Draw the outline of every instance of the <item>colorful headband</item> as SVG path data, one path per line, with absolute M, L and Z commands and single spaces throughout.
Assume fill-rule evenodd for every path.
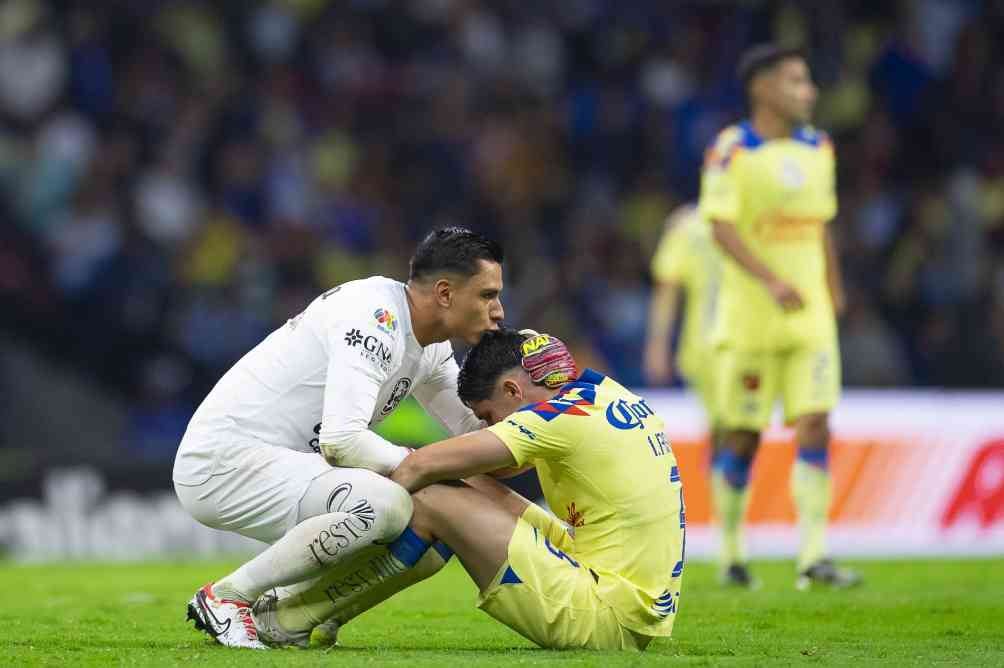
M 555 337 L 545 334 L 541 334 L 533 330 L 526 329 L 519 332 L 525 339 L 521 346 L 522 366 L 527 372 L 533 382 L 542 384 L 549 388 L 555 389 L 577 378 L 578 372 L 574 359 L 563 342 Z

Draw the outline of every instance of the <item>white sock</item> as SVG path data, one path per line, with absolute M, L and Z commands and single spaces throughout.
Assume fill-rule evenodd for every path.
M 339 512 L 329 513 L 306 519 L 254 558 L 213 585 L 213 591 L 217 597 L 251 602 L 268 589 L 280 585 L 291 585 L 319 575 L 332 566 L 350 557 L 383 536 L 381 531 L 374 529 L 376 517 L 373 509 L 368 506 L 353 513 Z
M 277 618 L 282 628 L 289 632 L 304 632 L 329 619 L 335 619 L 342 625 L 397 593 L 437 573 L 445 564 L 451 554 L 436 547 L 428 548 L 413 567 L 403 563 L 393 555 L 388 547 L 376 546 L 359 554 L 355 559 L 344 562 L 313 582 L 313 587 L 290 596 L 279 595 Z

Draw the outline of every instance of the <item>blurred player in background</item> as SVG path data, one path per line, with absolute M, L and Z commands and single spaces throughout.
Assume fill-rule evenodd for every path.
M 749 586 L 749 570 L 742 566 L 746 560 L 741 532 L 741 523 L 749 494 L 733 495 L 721 470 L 719 453 L 721 434 L 714 398 L 714 347 L 711 339 L 721 275 L 721 258 L 713 239 L 710 226 L 702 219 L 696 206 L 686 205 L 678 208 L 667 219 L 666 228 L 652 260 L 651 270 L 655 285 L 649 309 L 648 333 L 644 358 L 644 369 L 648 383 L 653 386 L 669 384 L 678 372 L 696 394 L 704 409 L 709 429 L 713 455 L 712 488 L 716 514 L 721 525 L 730 528 L 722 533 L 721 554 L 724 583 Z M 681 316 L 684 324 L 678 343 L 678 352 L 674 359 L 671 342 Z
M 460 227 L 432 231 L 414 252 L 406 285 L 381 276 L 350 282 L 326 292 L 243 357 L 219 381 L 193 416 L 176 455 L 173 478 L 180 504 L 200 523 L 267 542 L 271 546 L 235 571 L 196 592 L 187 610 L 197 627 L 227 646 L 263 648 L 251 617 L 251 602 L 282 584 L 309 587 L 316 577 L 374 544 L 393 542 L 407 525 L 413 511 L 409 494 L 387 478 L 409 453 L 371 431 L 410 394 L 453 435 L 480 428 L 481 421 L 457 398 L 457 370 L 450 338 L 474 344 L 502 320 L 501 246 Z M 449 552 L 430 550 L 423 577 L 443 566 Z
M 454 550 L 481 593 L 480 608 L 541 647 L 644 650 L 653 637 L 670 636 L 678 607 L 684 562 L 684 516 L 682 486 L 675 457 L 663 433 L 663 422 L 642 399 L 608 377 L 589 369 L 578 375 L 574 360 L 562 342 L 550 336 L 504 329 L 487 333 L 465 358 L 457 389 L 465 404 L 492 427 L 425 447 L 408 456 L 391 477 L 413 493 L 415 515 L 392 556 L 404 564 L 414 563 L 438 539 Z M 334 604 L 310 595 L 282 601 L 277 609 L 256 614 L 263 636 L 273 642 L 307 630 L 314 621 L 301 613 L 311 607 L 319 617 L 333 614 Z M 466 484 L 433 484 L 483 473 L 536 466 L 548 505 L 566 516 L 566 524 L 498 483 L 476 489 Z
M 716 466 L 723 473 L 731 507 L 743 508 L 751 462 L 778 397 L 783 401 L 785 421 L 794 425 L 798 453 L 790 481 L 802 536 L 797 561 L 799 590 L 817 583 L 840 587 L 858 583 L 858 574 L 835 566 L 826 556 L 825 532 L 830 501 L 830 477 L 828 469 L 829 415 L 840 395 L 840 360 L 835 317 L 844 307 L 844 295 L 829 222 L 837 212 L 834 149 L 827 135 L 809 125 L 817 94 L 805 57 L 798 51 L 765 44 L 746 52 L 738 70 L 752 109 L 750 119 L 721 131 L 706 157 L 699 206 L 701 215 L 711 223 L 715 240 L 725 254 L 720 300 L 715 324 L 717 405 L 725 443 Z M 723 533 L 734 536 L 742 513 L 723 514 Z

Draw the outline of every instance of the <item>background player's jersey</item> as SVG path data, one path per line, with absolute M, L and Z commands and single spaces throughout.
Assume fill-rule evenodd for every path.
M 225 445 L 246 440 L 303 451 L 320 451 L 321 444 L 336 443 L 379 423 L 411 394 L 454 435 L 479 428 L 480 422 L 455 394 L 458 370 L 449 341 L 422 347 L 413 335 L 404 284 L 385 277 L 374 277 L 342 284 L 318 297 L 302 312 L 275 331 L 237 362 L 219 381 L 196 412 L 185 435 L 176 461 L 174 481 L 196 485 L 226 465 Z M 394 447 L 371 432 L 372 444 Z
M 586 370 L 577 381 L 564 385 L 554 399 L 525 407 L 490 428 L 511 451 L 518 465 L 535 464 L 548 506 L 573 529 L 574 557 L 600 575 L 597 584 L 599 596 L 613 608 L 621 625 L 647 635 L 669 635 L 678 603 L 683 562 L 683 525 L 682 490 L 677 463 L 664 433 L 664 423 L 641 398 L 596 371 Z
M 831 341 L 836 335 L 835 317 L 826 281 L 826 261 L 823 241 L 824 225 L 836 215 L 835 166 L 833 147 L 826 134 L 808 127 L 799 128 L 790 138 L 763 141 L 746 121 L 721 132 L 706 157 L 699 205 L 702 216 L 709 221 L 716 220 L 734 224 L 741 239 L 778 277 L 796 287 L 805 302 L 805 308 L 786 314 L 773 300 L 764 286 L 730 258 L 725 259 L 715 340 L 739 349 L 776 350 L 810 343 Z
M 677 358 L 680 371 L 689 379 L 695 377 L 700 371 L 705 362 L 705 351 L 711 344 L 712 328 L 714 324 L 721 270 L 721 258 L 713 239 L 710 228 L 701 217 L 696 207 L 688 207 L 679 217 L 674 216 L 663 235 L 652 261 L 651 270 L 655 281 L 679 283 L 684 288 L 686 299 L 684 323 L 679 342 Z

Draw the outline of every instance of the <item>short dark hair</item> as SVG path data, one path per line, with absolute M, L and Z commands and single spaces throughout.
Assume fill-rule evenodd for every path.
M 751 47 L 741 57 L 737 70 L 737 75 L 743 86 L 744 90 L 748 92 L 753 79 L 760 73 L 770 69 L 782 61 L 792 58 L 807 59 L 805 51 L 798 47 L 783 47 L 769 42 Z
M 478 271 L 478 260 L 485 260 L 501 264 L 504 258 L 502 248 L 500 244 L 468 229 L 460 227 L 448 227 L 432 231 L 420 242 L 410 262 L 410 280 L 416 280 L 426 278 L 437 272 L 451 272 L 467 277 L 475 275 Z
M 514 368 L 522 368 L 522 354 L 521 347 L 526 338 L 516 330 L 508 328 L 501 328 L 497 330 L 490 330 L 485 333 L 477 344 L 469 350 L 464 359 L 458 377 L 458 394 L 462 402 L 469 406 L 472 402 L 482 401 L 491 397 L 498 379 L 502 374 Z

